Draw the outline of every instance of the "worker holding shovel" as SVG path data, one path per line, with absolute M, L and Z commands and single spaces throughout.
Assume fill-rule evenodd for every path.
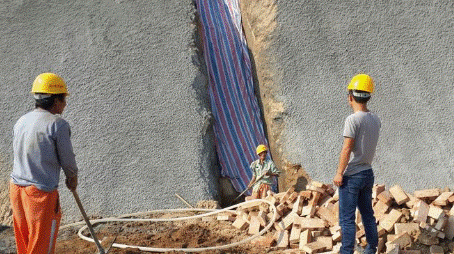
M 60 115 L 64 110 L 68 93 L 66 85 L 62 78 L 52 73 L 44 73 L 37 76 L 32 87 L 32 91 L 35 101 L 35 109 L 21 117 L 14 126 L 14 138 L 13 142 L 14 158 L 13 170 L 11 175 L 10 196 L 13 214 L 14 229 L 18 254 L 35 253 L 54 253 L 57 235 L 61 218 L 61 211 L 59 199 L 58 186 L 61 168 L 66 176 L 66 185 L 70 190 L 76 191 L 78 170 L 70 138 L 70 126 Z
M 363 253 L 370 254 L 375 253 L 378 245 L 378 237 L 376 221 L 372 205 L 372 190 L 374 182 L 374 175 L 371 164 L 374 156 L 378 140 L 381 123 L 377 115 L 369 111 L 367 107 L 367 103 L 374 91 L 374 83 L 371 77 L 365 74 L 360 74 L 353 77 L 348 87 L 348 102 L 354 113 L 347 117 L 345 122 L 343 134 L 344 139 L 336 174 L 333 180 L 334 184 L 339 187 L 339 218 L 342 235 L 342 245 L 340 251 L 341 254 L 350 254 L 354 252 L 354 247 L 356 235 L 355 213 L 357 208 L 359 209 L 364 227 L 366 238 L 368 245 Z
M 268 149 L 265 145 L 261 144 L 256 149 L 256 153 L 260 158 L 251 163 L 250 167 L 253 173 L 253 176 L 247 188 L 252 188 L 252 197 L 256 199 L 260 199 L 266 197 L 268 191 L 271 191 L 271 187 L 273 184 L 273 176 L 277 176 L 281 173 L 275 166 L 274 162 L 271 159 L 267 158 L 267 153 Z

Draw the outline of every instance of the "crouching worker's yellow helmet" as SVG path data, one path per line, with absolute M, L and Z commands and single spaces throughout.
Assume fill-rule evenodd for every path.
M 64 94 L 68 95 L 68 93 L 66 85 L 63 79 L 59 76 L 53 73 L 43 73 L 39 75 L 38 75 L 34 81 L 33 84 L 31 93 L 53 94 Z
M 256 154 L 258 155 L 263 152 L 266 151 L 268 151 L 268 149 L 265 145 L 261 144 L 262 145 L 257 146 L 256 150 Z

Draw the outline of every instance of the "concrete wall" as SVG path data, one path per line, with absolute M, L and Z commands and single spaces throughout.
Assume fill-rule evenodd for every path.
M 330 183 L 335 172 L 342 143 L 342 131 L 345 118 L 351 113 L 347 100 L 346 85 L 355 74 L 363 72 L 370 74 L 376 81 L 376 91 L 368 106 L 382 118 L 381 134 L 373 166 L 376 173 L 376 182 L 390 186 L 398 183 L 408 191 L 425 188 L 440 187 L 454 188 L 454 101 L 454 18 L 454 3 L 450 1 L 336 1 L 321 0 L 316 1 L 288 0 L 284 1 L 274 1 L 277 26 L 269 36 L 271 41 L 267 54 L 273 81 L 278 90 L 273 96 L 284 104 L 284 128 L 281 139 L 282 156 L 289 162 L 301 165 L 313 179 Z
M 206 79 L 202 57 L 196 47 L 197 31 L 195 24 L 195 7 L 191 0 L 151 1 L 104 0 L 98 1 L 18 1 L 0 2 L 0 95 L 2 99 L 0 114 L 2 121 L 0 125 L 0 174 L 3 184 L 9 177 L 12 165 L 12 128 L 18 118 L 33 108 L 33 101 L 29 92 L 34 78 L 40 73 L 49 71 L 60 74 L 67 82 L 71 94 L 63 116 L 72 125 L 72 138 L 77 161 L 80 168 L 79 194 L 88 213 L 102 216 L 158 209 L 185 206 L 175 196 L 175 192 L 193 204 L 202 199 L 214 199 L 218 197 L 218 170 L 216 163 Z M 80 217 L 74 201 L 62 181 L 60 186 L 63 208 L 67 219 L 72 220 Z
M 0 3 L 0 88 L 1 103 L 0 180 L 6 183 L 12 164 L 12 126 L 19 117 L 34 107 L 29 91 L 34 77 L 42 72 L 53 71 L 63 76 L 68 83 L 71 94 L 64 116 L 72 126 L 74 147 L 81 172 L 79 193 L 89 214 L 110 215 L 155 209 L 182 206 L 174 194 L 178 193 L 190 202 L 218 197 L 216 154 L 214 149 L 203 59 L 197 49 L 197 29 L 194 24 L 195 10 L 192 0 L 149 1 L 104 1 L 10 1 Z M 362 72 L 370 74 L 376 81 L 376 90 L 369 107 L 381 117 L 383 125 L 374 165 L 378 182 L 389 185 L 400 184 L 408 191 L 434 187 L 454 187 L 454 119 L 453 54 L 454 36 L 453 3 L 449 1 L 361 1 L 241 0 L 244 23 L 256 71 L 257 91 L 262 101 L 273 157 L 281 166 L 300 164 L 313 179 L 330 183 L 334 174 L 342 142 L 342 129 L 345 117 L 351 113 L 346 100 L 346 85 L 355 74 Z M 67 219 L 79 218 L 74 202 L 62 182 L 61 195 Z

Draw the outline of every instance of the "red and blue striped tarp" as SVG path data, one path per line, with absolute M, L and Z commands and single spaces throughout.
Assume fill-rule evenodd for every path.
M 255 152 L 256 145 L 267 144 L 260 111 L 254 89 L 253 79 L 248 49 L 241 25 L 241 17 L 237 0 L 196 0 L 197 7 L 201 21 L 204 45 L 204 55 L 209 77 L 209 92 L 212 111 L 215 120 L 214 128 L 217 152 L 221 167 L 221 175 L 230 178 L 233 185 L 237 191 L 244 191 L 252 176 L 249 166 L 252 161 L 257 159 Z

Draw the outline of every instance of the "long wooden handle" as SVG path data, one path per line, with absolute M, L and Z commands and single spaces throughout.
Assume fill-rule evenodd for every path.
M 102 246 L 98 240 L 96 236 L 92 226 L 84 209 L 81 202 L 76 190 L 71 190 L 81 213 L 82 213 L 82 215 L 94 241 L 99 251 L 99 254 L 105 254 L 105 252 Z
M 234 202 L 238 199 L 244 194 L 246 194 L 244 193 L 250 189 L 248 186 L 244 191 L 239 194 L 232 202 Z
M 232 202 L 234 202 L 244 194 L 246 194 L 244 193 L 250 189 L 250 187 L 247 187 L 244 191 L 239 194 Z M 251 187 L 253 187 L 253 185 L 254 185 L 265 176 L 266 173 L 262 174 L 259 178 L 258 177 L 252 185 Z

